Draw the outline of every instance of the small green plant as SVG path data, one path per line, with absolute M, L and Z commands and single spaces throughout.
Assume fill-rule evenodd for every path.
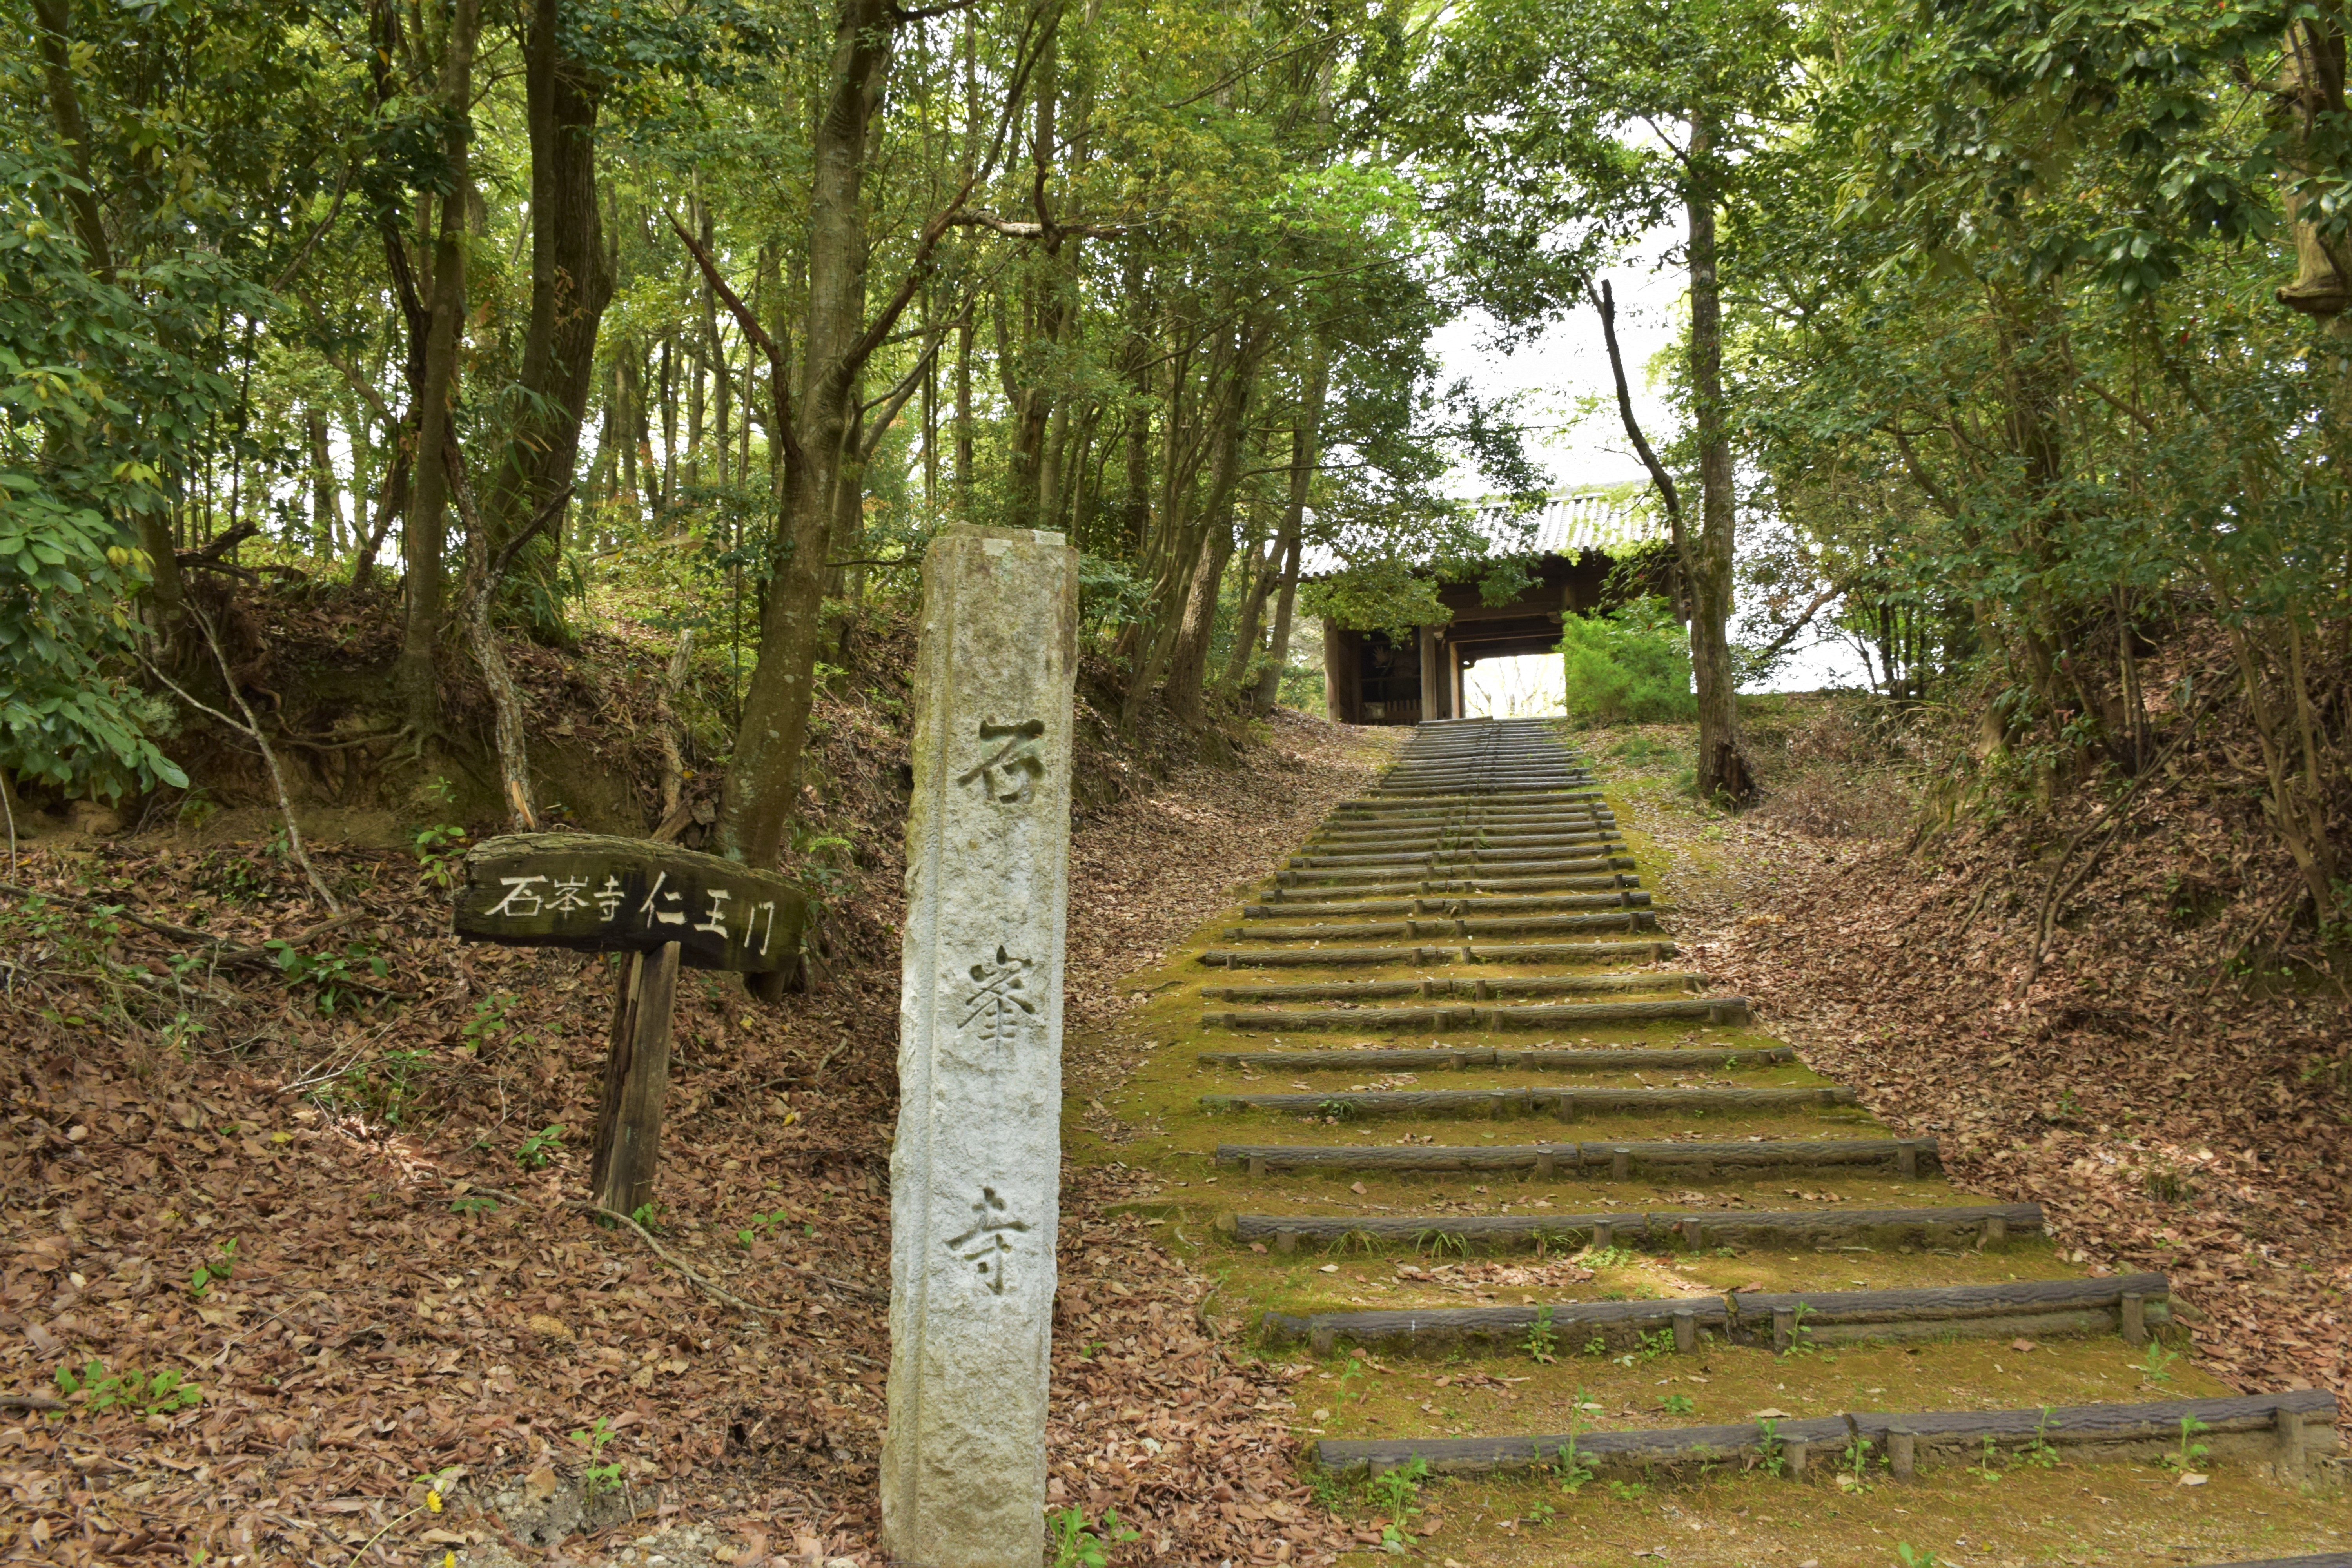
M 232 1279 L 236 1263 L 236 1240 L 232 1237 L 218 1243 L 215 1255 L 196 1267 L 192 1273 L 189 1288 L 190 1298 L 201 1300 L 206 1296 L 214 1284 L 226 1282 Z
M 1553 1310 L 1549 1304 L 1540 1307 L 1522 1342 L 1522 1347 L 1532 1360 L 1545 1364 L 1554 1362 L 1559 1335 L 1552 1322 Z
M 1790 1340 L 1786 1354 L 1812 1354 L 1815 1348 L 1811 1342 L 1811 1331 L 1805 1320 L 1814 1311 L 1810 1303 L 1800 1301 L 1793 1310 Z
M 2185 1414 L 2180 1417 L 2179 1445 L 2176 1452 L 2163 1456 L 2161 1463 L 2180 1474 L 2187 1474 L 2195 1470 L 2210 1451 L 2209 1445 L 2193 1440 L 2196 1434 L 2210 1430 L 2210 1426 L 2193 1415 Z
M 573 1441 L 582 1443 L 587 1447 L 589 1463 L 583 1470 L 583 1482 L 588 1497 L 592 1499 L 620 1488 L 624 1467 L 620 1460 L 602 1461 L 603 1451 L 616 1436 L 606 1416 L 599 1415 L 590 1429 L 573 1431 L 570 1436 Z
M 1381 1472 L 1367 1483 L 1368 1497 L 1390 1518 L 1382 1530 L 1382 1546 L 1393 1552 L 1401 1552 L 1406 1545 L 1404 1538 L 1412 1515 L 1421 1511 L 1418 1501 L 1422 1484 L 1429 1473 L 1425 1459 L 1416 1456 L 1408 1465 Z
M 1633 1501 L 1645 1496 L 1649 1489 L 1646 1483 L 1612 1479 L 1604 1483 L 1611 1496 L 1621 1501 Z
M 649 1201 L 639 1205 L 630 1214 L 632 1221 L 645 1230 L 651 1231 L 656 1229 L 656 1204 Z
M 1639 1334 L 1635 1350 L 1613 1359 L 1620 1364 L 1629 1368 L 1647 1364 L 1674 1351 L 1674 1331 L 1670 1327 Z
M 2000 1479 L 2000 1472 L 1997 1467 L 1998 1455 L 1994 1438 L 1988 1434 L 1981 1440 L 1981 1450 L 1979 1462 L 1969 1468 L 1970 1472 L 1988 1483 Z
M 319 1013 L 331 1016 L 340 1008 L 357 1011 L 362 1004 L 362 985 L 357 979 L 363 971 L 380 980 L 390 975 L 389 961 L 373 952 L 372 943 L 362 942 L 348 942 L 341 952 L 304 953 L 291 942 L 273 938 L 262 945 L 273 954 L 289 985 L 307 984 L 314 987 L 314 1005 Z
M 534 1171 L 545 1168 L 562 1150 L 566 1129 L 564 1124 L 552 1124 L 524 1138 L 517 1152 L 517 1163 L 522 1169 Z
M 1583 1354 L 1590 1356 L 1605 1356 L 1608 1349 L 1607 1342 L 1603 1336 L 1596 1332 L 1583 1345 Z
M 1570 1407 L 1569 1431 L 1565 1441 L 1553 1456 L 1552 1466 L 1555 1477 L 1563 1491 L 1573 1496 L 1596 1476 L 1596 1469 L 1580 1448 L 1579 1438 L 1586 1424 L 1585 1407 L 1589 1402 L 1587 1391 L 1580 1385 L 1575 1391 Z
M 1524 1518 L 1526 1521 L 1538 1526 L 1548 1524 L 1557 1516 L 1557 1509 L 1548 1501 L 1540 1500 L 1531 1505 Z
M 2145 1357 L 2136 1365 L 2147 1381 L 2156 1384 L 2168 1384 L 2172 1380 L 2168 1367 L 2181 1357 L 2168 1349 L 2159 1342 L 2151 1338 Z
M 1866 1487 L 1866 1473 L 1870 1453 L 1874 1447 L 1872 1440 L 1856 1433 L 1852 1436 L 1844 1450 L 1844 1457 L 1847 1466 L 1847 1479 L 1853 1488 L 1860 1489 Z
M 450 1205 L 451 1212 L 468 1216 L 478 1216 L 498 1213 L 499 1205 L 496 1199 L 483 1194 L 457 1197 Z
M 1784 1446 L 1777 1432 L 1778 1418 L 1766 1418 L 1759 1421 L 1759 1462 L 1768 1475 L 1778 1479 L 1785 1468 Z
M 1090 1523 L 1079 1508 L 1072 1507 L 1058 1510 L 1048 1510 L 1047 1519 L 1054 1551 L 1053 1568 L 1106 1568 L 1109 1545 L 1140 1540 L 1140 1532 L 1123 1523 L 1115 1509 L 1107 1510 L 1099 1525 Z
M 1689 1415 L 1695 1411 L 1696 1403 L 1689 1396 L 1676 1392 L 1661 1396 L 1659 1401 L 1663 1413 L 1675 1415 Z
M 788 1222 L 789 1216 L 784 1211 L 780 1210 L 771 1214 L 753 1213 L 750 1225 L 738 1230 L 735 1234 L 737 1246 L 747 1250 L 757 1241 L 772 1235 L 776 1228 Z
M 1459 1256 L 1466 1257 L 1469 1249 L 1468 1236 L 1459 1233 L 1448 1233 L 1434 1228 L 1416 1233 L 1414 1251 L 1440 1257 L 1450 1251 Z
M 516 1005 L 517 999 L 512 994 L 495 992 L 475 1002 L 471 1016 L 461 1026 L 460 1033 L 465 1045 L 472 1048 L 478 1057 L 512 1030 L 508 1014 Z
M 1337 1098 L 1328 1098 L 1318 1102 L 1314 1111 L 1318 1115 L 1336 1123 L 1354 1119 L 1358 1112 L 1356 1103 L 1348 1100 Z
M 1939 1568 L 1940 1561 L 1937 1554 L 1931 1551 L 1924 1551 L 1914 1548 L 1906 1542 L 1900 1542 L 1896 1549 L 1897 1561 L 1903 1568 Z
M 2019 1452 L 2018 1458 L 2023 1463 L 2044 1468 L 2056 1468 L 2060 1462 L 2058 1451 L 2047 1439 L 2047 1432 L 2053 1407 L 2042 1405 L 2033 1436 Z
M 1585 1267 L 1597 1269 L 1623 1268 L 1633 1263 L 1636 1256 L 1631 1249 L 1612 1245 L 1605 1247 L 1588 1247 L 1579 1255 L 1579 1261 Z
M 429 885 L 445 890 L 453 887 L 457 876 L 457 863 L 462 858 L 467 833 L 463 826 L 457 825 L 438 825 L 425 827 L 415 835 L 415 850 L 423 878 Z
M 179 1371 L 168 1369 L 145 1375 L 137 1372 L 109 1373 L 100 1360 L 90 1359 L 78 1374 L 68 1366 L 59 1366 L 54 1380 L 63 1395 L 83 1394 L 83 1409 L 96 1413 L 119 1409 L 148 1415 L 168 1414 L 197 1405 L 204 1397 L 200 1387 L 184 1382 Z

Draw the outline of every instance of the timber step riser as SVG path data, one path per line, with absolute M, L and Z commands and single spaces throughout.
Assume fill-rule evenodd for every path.
M 1528 1171 L 1538 1178 L 1628 1181 L 1655 1173 L 1684 1180 L 1802 1171 L 1852 1173 L 1877 1169 L 1908 1179 L 1941 1168 L 1936 1140 L 1787 1140 L 1766 1142 L 1573 1142 L 1503 1146 L 1381 1146 L 1370 1147 L 1220 1144 L 1213 1158 L 1220 1167 L 1242 1167 L 1255 1177 L 1276 1171 L 1384 1171 L 1419 1173 Z
M 1338 982 L 1286 985 L 1204 986 L 1198 993 L 1203 999 L 1237 1002 L 1375 999 L 1399 997 L 1461 997 L 1486 1000 L 1499 996 L 1657 989 L 1700 990 L 1709 984 L 1706 975 L 1685 971 L 1635 974 L 1580 975 L 1464 980 Z
M 1257 895 L 1261 905 L 1341 902 L 1367 898 L 1407 898 L 1448 895 L 1522 896 L 1539 893 L 1622 889 L 1640 887 L 1641 878 L 1626 872 L 1476 880 L 1434 879 L 1306 889 L 1277 886 Z
M 1364 869 L 1386 867 L 1512 865 L 1555 859 L 1559 849 L 1587 846 L 1591 851 L 1623 850 L 1623 840 L 1617 835 L 1561 836 L 1544 847 L 1431 851 L 1424 853 L 1370 853 L 1339 855 L 1303 854 L 1291 856 L 1286 863 L 1291 869 Z
M 2168 1403 L 1986 1412 L 1864 1413 L 1778 1422 L 1769 1435 L 1759 1424 L 1483 1439 L 1323 1441 L 1316 1445 L 1318 1461 L 1338 1471 L 1386 1470 L 1421 1459 L 1433 1474 L 1485 1474 L 1549 1468 L 1572 1440 L 1575 1454 L 1600 1475 L 1636 1474 L 1762 1458 L 1768 1440 L 1774 1446 L 1784 1479 L 1827 1479 L 1855 1436 L 1868 1440 L 1873 1470 L 1881 1456 L 1896 1480 L 1911 1480 L 1922 1458 L 1958 1465 L 1980 1457 L 1987 1438 L 1998 1447 L 2045 1443 L 2079 1460 L 2158 1457 L 2178 1447 L 2184 1416 L 2201 1424 L 2197 1436 L 2217 1459 L 2263 1465 L 2284 1480 L 2301 1480 L 2314 1458 L 2336 1451 L 2335 1398 L 2322 1390 Z
M 1718 1026 L 1744 1026 L 1752 1020 L 1745 998 L 1727 997 L 1525 1006 L 1218 1011 L 1202 1014 L 1202 1026 L 1240 1031 L 1343 1029 L 1374 1032 L 1412 1028 L 1491 1030 L 1568 1028 L 1588 1024 L 1689 1020 Z
M 1344 1071 L 1488 1068 L 1535 1070 L 1609 1071 L 1657 1068 L 1670 1070 L 1782 1065 L 1795 1061 L 1794 1052 L 1786 1047 L 1536 1048 L 1518 1051 L 1506 1047 L 1412 1047 L 1327 1051 L 1213 1051 L 1196 1054 L 1200 1065 L 1292 1071 Z
M 1442 1215 L 1404 1216 L 1229 1215 L 1232 1235 L 1241 1242 L 1269 1241 L 1286 1253 L 1303 1243 L 1396 1242 L 1416 1247 L 1438 1241 L 1456 1247 L 1471 1242 L 1604 1247 L 1629 1240 L 1663 1247 L 1675 1241 L 1693 1253 L 1717 1245 L 1752 1244 L 1830 1246 L 1870 1241 L 1996 1244 L 2042 1228 L 2040 1206 L 2026 1204 L 1881 1210 L 1724 1211 L 1671 1214 Z
M 1229 928 L 1223 933 L 1228 941 L 1304 942 L 1375 937 L 1465 937 L 1486 934 L 1585 930 L 1654 930 L 1660 910 L 1653 909 L 1613 913 L 1359 922 L 1348 924 L 1301 926 L 1244 925 Z
M 1408 1353 L 1442 1352 L 1489 1341 L 1516 1348 L 1544 1324 L 1571 1353 L 1599 1337 L 1614 1349 L 1640 1347 L 1644 1336 L 1671 1330 L 1676 1352 L 1690 1354 L 1712 1341 L 1784 1352 L 1799 1345 L 1958 1336 L 1979 1338 L 2038 1331 L 2118 1335 L 2137 1346 L 2170 1321 L 2168 1281 L 2163 1275 L 2137 1275 L 2102 1279 L 1856 1292 L 1814 1292 L 1636 1301 L 1563 1302 L 1532 1305 L 1263 1316 L 1260 1332 L 1272 1343 L 1307 1342 L 1318 1354 L 1329 1354 L 1339 1341 Z
M 1301 847 L 1300 854 L 1358 853 L 1385 849 L 1402 852 L 1497 847 L 1543 847 L 1559 843 L 1585 843 L 1597 837 L 1617 837 L 1617 825 L 1613 816 L 1514 831 L 1491 829 L 1459 832 L 1422 832 L 1339 833 L 1312 836 Z
M 1447 885 L 1433 890 L 1476 882 L 1496 883 L 1498 879 L 1412 879 L 1399 871 L 1377 868 L 1353 871 L 1343 869 L 1305 873 L 1287 868 L 1276 871 L 1274 880 L 1281 888 L 1327 888 L 1336 889 L 1410 880 Z M 1541 877 L 1591 874 L 1611 870 L 1635 871 L 1637 862 L 1629 856 L 1594 856 L 1511 867 L 1512 881 L 1524 882 Z
M 1199 960 L 1210 967 L 1331 966 L 1405 964 L 1428 965 L 1553 962 L 1656 962 L 1677 955 L 1677 946 L 1669 940 L 1569 944 L 1515 944 L 1473 945 L 1455 950 L 1431 947 L 1284 950 L 1207 950 Z
M 1737 1109 L 1789 1109 L 1845 1106 L 1856 1103 L 1853 1090 L 1841 1087 L 1790 1087 L 1787 1088 L 1673 1089 L 1531 1088 L 1497 1089 L 1305 1092 L 1278 1094 L 1210 1094 L 1198 1097 L 1203 1111 L 1248 1110 L 1348 1119 L 1416 1115 L 1458 1119 L 1549 1113 L 1569 1121 L 1578 1114 L 1650 1113 L 1671 1110 L 1717 1113 Z
M 1608 893 L 1536 895 L 1482 898 L 1436 898 L 1369 900 L 1320 906 L 1308 912 L 1320 916 L 1425 915 L 1466 918 L 1493 914 L 1517 914 L 1651 907 L 1652 894 L 1643 890 L 1625 889 Z M 1294 919 L 1301 911 L 1264 903 L 1244 908 L 1244 919 Z

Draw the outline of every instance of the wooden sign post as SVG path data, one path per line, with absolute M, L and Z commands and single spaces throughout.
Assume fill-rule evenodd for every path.
M 751 974 L 786 970 L 798 961 L 805 909 L 803 895 L 791 880 L 722 858 L 652 841 L 599 835 L 524 834 L 488 838 L 468 851 L 455 904 L 454 932 L 467 941 L 626 953 L 616 990 L 591 1174 L 592 1200 L 600 1208 L 632 1215 L 652 1197 L 667 1075 L 675 986 L 679 966 Z

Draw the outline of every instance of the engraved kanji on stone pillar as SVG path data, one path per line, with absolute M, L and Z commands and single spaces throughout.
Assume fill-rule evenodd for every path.
M 1034 1568 L 1044 1553 L 1045 1441 L 1058 1193 L 1061 1029 L 1078 555 L 1059 533 L 956 527 L 936 540 L 925 561 L 908 858 L 899 1068 L 901 1104 L 892 1162 L 892 1352 L 880 1482 L 885 1550 L 897 1561 L 929 1568 Z

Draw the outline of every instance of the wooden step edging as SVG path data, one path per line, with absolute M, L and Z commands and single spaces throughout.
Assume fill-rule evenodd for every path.
M 1434 977 L 1419 980 L 1334 982 L 1202 987 L 1199 994 L 1203 999 L 1236 1002 L 1371 999 L 1393 997 L 1465 996 L 1478 1000 L 1510 995 L 1650 989 L 1703 990 L 1711 983 L 1708 976 L 1692 970 L 1647 973 L 1459 979 Z
M 1554 944 L 1467 944 L 1458 950 L 1436 947 L 1397 947 L 1234 950 L 1206 950 L 1199 962 L 1213 967 L 1313 966 L 1401 963 L 1436 966 L 1456 963 L 1560 962 L 1659 961 L 1677 954 L 1678 949 L 1672 940 Z
M 1597 833 L 1559 838 L 1546 846 L 1519 848 L 1474 849 L 1442 849 L 1414 852 L 1372 852 L 1341 855 L 1294 854 L 1285 862 L 1290 869 L 1336 869 L 1423 866 L 1506 867 L 1559 858 L 1564 849 L 1583 849 L 1590 853 L 1624 854 L 1624 841 L 1619 835 Z
M 1675 911 L 1657 909 L 1633 909 L 1620 912 L 1556 915 L 1501 916 L 1473 919 L 1423 919 L 1332 925 L 1275 926 L 1269 923 L 1228 927 L 1223 933 L 1227 941 L 1303 942 L 1375 937 L 1472 937 L 1482 934 L 1560 931 L 1584 930 L 1654 930 L 1659 916 Z
M 1374 897 L 1423 897 L 1450 894 L 1520 896 L 1549 891 L 1603 891 L 1637 888 L 1641 878 L 1626 872 L 1602 872 L 1558 877 L 1473 880 L 1429 879 L 1303 889 L 1277 885 L 1260 894 L 1256 903 L 1266 905 L 1307 903 L 1323 904 Z
M 1550 1112 L 1566 1121 L 1580 1112 L 1640 1114 L 1664 1111 L 1716 1111 L 1741 1108 L 1832 1107 L 1857 1103 L 1853 1089 L 1842 1086 L 1800 1086 L 1753 1088 L 1601 1088 L 1529 1086 L 1511 1089 L 1416 1090 L 1339 1090 L 1255 1094 L 1211 1093 L 1197 1098 L 1203 1111 L 1250 1110 L 1347 1119 L 1409 1115 L 1465 1119 Z
M 1818 1245 L 1867 1236 L 1895 1241 L 1977 1236 L 1986 1245 L 1997 1245 L 2011 1237 L 2042 1230 L 2043 1212 L 2037 1204 L 2010 1204 L 1892 1209 L 1675 1212 L 1565 1215 L 1222 1215 L 1217 1228 L 1238 1242 L 1266 1241 L 1287 1252 L 1305 1242 L 1340 1242 L 1360 1237 L 1375 1242 L 1486 1242 L 1604 1247 L 1626 1241 L 1663 1246 L 1678 1239 L 1688 1251 L 1732 1242 Z
M 1940 1150 L 1935 1139 L 1825 1139 L 1716 1142 L 1619 1141 L 1508 1145 L 1287 1145 L 1218 1144 L 1213 1156 L 1216 1165 L 1245 1168 L 1253 1177 L 1286 1170 L 1397 1171 L 1429 1173 L 1528 1170 L 1537 1176 L 1626 1181 L 1642 1172 L 1670 1169 L 1679 1177 L 1801 1170 L 1826 1171 L 1880 1165 L 1910 1179 L 1940 1167 Z
M 2149 1328 L 2169 1322 L 2168 1281 L 2162 1274 L 2138 1274 L 2098 1279 L 2065 1279 L 1882 1290 L 1801 1292 L 1635 1300 L 1337 1312 L 1294 1316 L 1268 1311 L 1260 1321 L 1260 1333 L 1274 1343 L 1306 1342 L 1317 1354 L 1329 1355 L 1341 1341 L 1394 1353 L 1448 1352 L 1470 1341 L 1518 1350 L 1532 1331 L 1548 1325 L 1563 1356 L 1586 1350 L 1596 1338 L 1612 1351 L 1640 1346 L 1644 1337 L 1670 1330 L 1676 1352 L 1692 1354 L 1707 1339 L 1781 1352 L 1797 1347 L 1880 1341 L 2117 1333 L 2134 1346 L 2147 1342 Z
M 1599 1476 L 1685 1468 L 1733 1459 L 1753 1462 L 1771 1445 L 1786 1476 L 1800 1481 L 1835 1471 L 1851 1443 L 1868 1442 L 1864 1456 L 1874 1468 L 1882 1457 L 1896 1480 L 1911 1480 L 1923 1453 L 1960 1460 L 1978 1458 L 1985 1443 L 2091 1449 L 2100 1458 L 2176 1451 L 2185 1418 L 2197 1424 L 2195 1438 L 2210 1447 L 2215 1458 L 2268 1463 L 2282 1479 L 2300 1479 L 2310 1456 L 2335 1450 L 2336 1397 L 2323 1389 L 2219 1398 L 1987 1412 L 1851 1413 L 1827 1417 L 1724 1426 L 1457 1439 L 1321 1440 L 1313 1446 L 1314 1460 L 1331 1470 L 1380 1472 L 1421 1459 L 1433 1474 L 1481 1474 L 1549 1468 L 1566 1448 Z
M 1390 885 L 1408 877 L 1411 868 L 1379 867 L 1357 869 L 1339 868 L 1303 871 L 1285 867 L 1275 873 L 1274 881 L 1279 887 L 1327 889 L 1336 891 L 1372 885 Z M 1516 881 L 1557 875 L 1583 874 L 1612 870 L 1638 871 L 1637 860 L 1627 855 L 1586 855 L 1540 862 L 1517 864 L 1507 868 Z M 1444 886 L 1482 880 L 1478 879 L 1419 879 Z
M 1321 903 L 1307 912 L 1281 907 L 1281 901 L 1258 901 L 1244 907 L 1244 920 L 1293 919 L 1301 911 L 1321 916 L 1424 915 L 1463 918 L 1484 914 L 1525 913 L 1651 906 L 1652 894 L 1637 889 L 1621 889 L 1612 891 L 1538 893 L 1494 896 L 1398 898 Z
M 1593 1047 L 1516 1050 L 1506 1047 L 1417 1047 L 1319 1051 L 1203 1051 L 1194 1058 L 1201 1065 L 1299 1071 L 1473 1068 L 1506 1068 L 1536 1070 L 1600 1071 L 1753 1067 L 1788 1064 L 1797 1059 L 1789 1047 L 1657 1048 Z
M 1547 1005 L 1322 1009 L 1207 1011 L 1202 1015 L 1202 1026 L 1243 1031 L 1347 1029 L 1375 1033 L 1409 1028 L 1484 1030 L 1572 1028 L 1591 1024 L 1689 1020 L 1718 1026 L 1744 1026 L 1752 1020 L 1745 997 L 1727 996 Z

